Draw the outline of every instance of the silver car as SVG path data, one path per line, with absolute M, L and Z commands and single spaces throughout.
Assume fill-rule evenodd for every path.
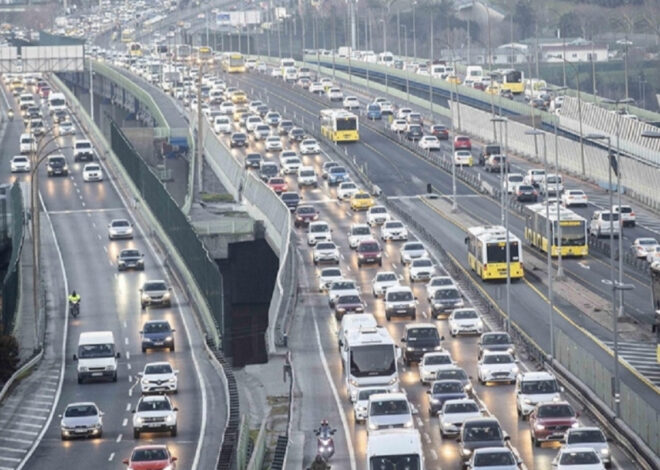
M 425 257 L 429 256 L 427 251 L 422 243 L 415 241 L 404 243 L 401 249 L 401 264 L 406 265 L 410 264 L 413 259 Z
M 158 305 L 166 307 L 171 307 L 171 289 L 164 280 L 151 280 L 145 282 L 140 290 L 141 304 L 142 309 L 146 309 L 146 306 Z
M 60 415 L 61 421 L 60 426 L 62 440 L 66 440 L 79 437 L 88 437 L 101 438 L 103 431 L 103 422 L 102 417 L 104 413 L 100 411 L 96 404 L 92 402 L 78 402 L 67 405 L 64 413 Z
M 108 225 L 108 235 L 110 240 L 119 239 L 133 239 L 133 226 L 128 220 L 124 219 L 113 219 Z

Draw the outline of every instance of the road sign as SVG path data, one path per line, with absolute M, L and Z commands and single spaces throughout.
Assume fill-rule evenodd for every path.
M 38 46 L 4 47 L 0 48 L 0 73 L 35 73 L 58 72 L 72 72 L 83 71 L 84 61 L 84 45 L 62 45 L 60 46 Z

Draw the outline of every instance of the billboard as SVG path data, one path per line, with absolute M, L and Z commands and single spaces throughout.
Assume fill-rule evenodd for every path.
M 261 24 L 261 12 L 258 10 L 249 10 L 247 11 L 242 11 L 220 12 L 216 14 L 216 24 L 219 26 L 231 26 L 238 27 L 236 26 L 256 25 Z

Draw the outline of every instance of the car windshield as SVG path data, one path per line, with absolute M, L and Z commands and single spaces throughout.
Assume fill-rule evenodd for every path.
M 592 443 L 596 442 L 603 443 L 607 441 L 603 433 L 599 430 L 584 430 L 576 429 L 578 430 L 573 430 L 568 434 L 567 441 L 568 444 L 581 443 Z
M 537 412 L 537 416 L 541 418 L 569 418 L 575 416 L 575 412 L 570 405 L 560 404 L 550 404 L 552 405 L 540 406 Z
M 170 365 L 166 363 L 164 364 L 151 364 L 146 366 L 144 372 L 145 375 L 154 374 L 167 374 L 172 373 L 172 369 Z
M 413 261 L 412 266 L 413 267 L 430 267 L 433 265 L 432 264 L 431 260 L 427 259 L 418 259 Z
M 117 220 L 112 222 L 112 226 L 115 227 L 126 227 L 130 226 L 130 223 L 128 221 L 124 220 Z
M 462 369 L 448 369 L 444 370 L 441 370 L 436 373 L 436 380 L 452 379 L 459 380 L 463 382 L 467 381 L 468 379 L 467 373 Z
M 334 243 L 318 243 L 317 245 L 317 249 L 320 250 L 334 250 L 336 247 Z
M 445 354 L 441 354 L 437 355 L 435 354 L 433 355 L 426 355 L 424 358 L 424 365 L 437 365 L 450 364 L 452 363 L 450 355 Z
M 339 282 L 334 282 L 331 289 L 334 290 L 342 290 L 355 289 L 355 285 L 353 281 L 337 281 Z
M 167 290 L 167 285 L 162 281 L 153 281 L 151 282 L 145 283 L 144 287 L 143 288 L 144 291 L 150 291 Z
M 321 276 L 324 277 L 336 277 L 341 276 L 341 272 L 340 269 L 332 268 L 328 268 L 330 269 L 325 269 L 321 272 Z
M 638 244 L 641 245 L 645 245 L 654 246 L 658 244 L 657 240 L 656 240 L 652 238 L 648 238 L 644 239 L 638 239 Z
M 495 334 L 488 334 L 483 336 L 482 341 L 482 345 L 505 344 L 510 344 L 511 341 L 508 335 L 504 333 L 499 333 Z
M 479 468 L 484 467 L 497 466 L 514 465 L 515 461 L 510 451 L 503 452 L 499 452 L 479 453 L 475 455 L 474 460 L 474 465 Z
M 307 206 L 299 206 L 297 212 L 299 214 L 313 214 L 315 213 L 315 209 L 313 207 Z
M 460 297 L 459 293 L 456 289 L 452 288 L 448 288 L 450 289 L 439 289 L 435 291 L 434 295 L 434 299 L 442 300 L 451 299 L 456 299 Z
M 433 384 L 432 391 L 433 394 L 458 393 L 460 393 L 464 391 L 462 383 L 455 381 L 444 381 L 440 382 L 436 382 Z
M 439 337 L 437 329 L 433 327 L 423 327 L 421 328 L 410 328 L 407 333 L 407 340 L 410 342 L 421 341 L 436 340 L 439 344 Z
M 170 332 L 171 330 L 170 326 L 168 322 L 150 322 L 145 324 L 143 329 L 144 333 L 161 333 Z
M 360 390 L 358 396 L 358 400 L 368 400 L 371 395 L 376 394 L 384 393 L 388 393 L 388 390 L 384 389 L 366 389 L 364 390 Z
M 340 187 L 341 189 L 346 190 L 353 189 L 357 189 L 357 186 L 353 183 L 342 183 L 342 185 Z
M 452 285 L 453 281 L 448 277 L 437 277 L 432 279 L 430 285 L 433 286 L 443 286 Z
M 84 169 L 87 171 L 96 171 L 100 170 L 100 167 L 97 165 L 87 165 Z
M 476 311 L 470 310 L 467 310 L 463 311 L 458 311 L 454 313 L 453 317 L 458 320 L 469 319 L 479 319 L 478 315 Z
M 446 405 L 444 409 L 445 414 L 450 413 L 466 413 L 479 412 L 479 408 L 476 403 L 470 402 L 465 402 L 463 403 L 450 403 Z
M 140 256 L 140 254 L 138 250 L 123 250 L 121 253 L 121 257 L 136 257 Z
M 378 282 L 380 282 L 397 281 L 397 277 L 395 273 L 382 273 L 377 275 L 376 280 Z
M 510 175 L 508 179 L 510 183 L 511 182 L 522 182 L 523 180 L 523 176 L 521 175 Z
M 165 399 L 158 399 L 156 400 L 141 400 L 138 406 L 138 410 L 136 410 L 140 412 L 163 411 L 167 411 L 171 410 L 170 402 Z
M 130 460 L 133 462 L 151 461 L 160 460 L 167 460 L 169 459 L 167 451 L 164 449 L 135 449 Z
M 490 354 L 485 356 L 484 357 L 483 364 L 501 364 L 514 363 L 513 359 L 510 355 L 506 354 Z
M 358 251 L 361 252 L 370 252 L 379 251 L 379 247 L 377 243 L 373 242 L 368 242 L 370 243 L 361 243 L 358 247 Z
M 80 359 L 99 358 L 110 358 L 115 356 L 114 350 L 114 346 L 111 342 L 107 344 L 87 344 L 79 345 L 78 350 L 78 356 Z
M 418 243 L 412 243 L 414 244 L 409 244 L 404 247 L 404 251 L 417 251 L 422 250 L 424 249 L 422 244 Z
M 371 233 L 370 228 L 367 226 L 360 226 L 356 227 L 353 227 L 352 232 L 353 235 L 370 235 Z
M 410 291 L 394 291 L 388 290 L 387 295 L 387 300 L 391 302 L 396 302 L 413 301 L 413 296 Z
M 354 195 L 355 199 L 368 199 L 370 198 L 369 194 L 365 193 L 358 193 Z
M 71 406 L 66 409 L 64 416 L 67 417 L 78 417 L 97 416 L 97 408 L 93 405 L 77 405 L 75 406 Z
M 337 304 L 355 304 L 360 303 L 360 299 L 358 296 L 354 295 L 347 295 L 345 296 L 340 296 L 337 300 Z
M 618 212 L 625 214 L 632 213 L 632 208 L 630 207 L 625 206 L 621 206 L 618 210 Z
M 396 221 L 390 221 L 392 222 L 388 222 L 385 224 L 385 228 L 389 229 L 404 228 L 403 223 Z
M 524 191 L 529 192 L 534 191 L 534 187 L 529 185 L 520 185 L 518 188 L 520 192 Z
M 406 400 L 402 400 L 384 399 L 386 400 L 371 401 L 370 416 L 397 415 L 410 413 L 408 402 Z
M 315 225 L 310 226 L 310 232 L 315 233 L 329 232 L 329 227 L 325 224 L 319 224 Z
M 483 424 L 471 424 L 468 426 L 464 426 L 464 441 L 502 441 L 502 436 L 500 426 L 496 424 L 485 423 Z
M 300 198 L 298 194 L 296 193 L 285 193 L 281 196 L 283 200 L 299 200 Z
M 587 452 L 566 452 L 562 453 L 559 463 L 563 465 L 581 465 L 596 464 L 600 463 L 600 460 L 594 451 L 589 451 Z
M 378 214 L 387 213 L 386 208 L 382 207 L 374 207 L 370 209 L 370 213 L 374 214 Z
M 394 349 L 392 345 L 369 345 L 365 346 L 355 347 L 350 349 L 350 374 L 357 377 L 367 377 L 390 376 L 396 372 L 396 357 Z
M 346 171 L 343 167 L 337 166 L 335 166 L 330 168 L 330 173 L 337 174 L 342 173 L 346 173 Z M 351 186 L 354 187 L 356 186 Z
M 545 394 L 556 393 L 558 390 L 557 382 L 554 380 L 547 380 L 527 381 L 528 380 L 521 382 L 521 392 L 525 394 Z

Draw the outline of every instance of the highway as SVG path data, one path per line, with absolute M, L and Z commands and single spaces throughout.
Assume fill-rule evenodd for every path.
M 326 294 L 319 293 L 316 278 L 318 268 L 312 262 L 311 249 L 307 247 L 304 229 L 296 229 L 297 245 L 301 258 L 301 286 L 303 310 L 294 323 L 290 335 L 290 345 L 297 377 L 303 393 L 303 411 L 299 418 L 298 426 L 309 433 L 305 444 L 305 454 L 310 461 L 316 450 L 312 431 L 324 417 L 341 430 L 336 440 L 337 453 L 331 461 L 333 468 L 364 468 L 367 436 L 364 424 L 355 423 L 352 409 L 346 392 L 341 361 L 337 348 L 337 321 L 328 306 Z M 385 326 L 397 343 L 401 337 L 406 320 L 394 319 L 389 322 L 385 319 L 384 303 L 371 295 L 371 280 L 378 271 L 394 270 L 406 278 L 406 269 L 399 263 L 399 249 L 401 242 L 386 243 L 382 267 L 370 265 L 358 268 L 356 255 L 348 246 L 346 234 L 352 223 L 365 222 L 365 214 L 351 211 L 347 202 L 338 202 L 335 189 L 321 183 L 318 189 L 297 188 L 295 176 L 288 176 L 289 190 L 299 191 L 303 198 L 302 203 L 314 205 L 320 213 L 320 219 L 329 223 L 333 232 L 333 240 L 340 247 L 341 260 L 339 265 L 345 276 L 358 282 L 367 311 L 374 314 L 379 324 Z M 514 388 L 510 385 L 494 386 L 481 386 L 476 382 L 477 337 L 464 337 L 451 340 L 445 320 L 435 321 L 441 334 L 445 336 L 444 347 L 451 352 L 453 359 L 472 376 L 476 394 L 487 409 L 499 419 L 503 427 L 511 435 L 511 445 L 517 449 L 529 469 L 548 469 L 556 453 L 556 446 L 534 449 L 529 438 L 529 424 L 516 417 Z M 399 363 L 400 379 L 410 401 L 418 411 L 415 420 L 425 442 L 425 456 L 428 468 L 457 469 L 461 468 L 457 444 L 451 439 L 440 439 L 437 418 L 429 415 L 426 387 L 420 384 L 416 366 L 406 367 Z M 402 167 L 382 189 L 396 191 L 399 196 L 414 195 L 422 191 L 423 181 L 406 184 L 405 176 L 407 168 Z M 251 75 L 239 77 L 243 83 L 259 80 L 262 99 L 268 97 L 271 107 L 279 109 L 278 97 L 280 90 L 277 85 Z M 429 309 L 423 282 L 412 286 L 419 301 L 417 322 L 427 322 Z M 250 148 L 244 151 L 233 149 L 232 154 L 241 159 L 246 152 L 260 152 L 266 161 L 279 162 L 277 153 L 266 152 L 262 142 L 251 141 Z M 303 164 L 313 166 L 320 176 L 322 163 L 333 156 L 325 150 L 321 156 L 302 156 Z M 615 456 L 618 468 L 635 468 L 634 463 L 617 448 Z M 521 298 L 516 305 L 520 311 L 529 300 Z M 452 239 L 464 237 L 453 226 Z M 285 143 L 285 149 L 298 150 L 297 144 Z M 284 118 L 292 118 L 292 108 L 288 106 Z M 257 99 L 250 92 L 250 87 L 244 86 L 248 93 L 248 99 Z M 330 381 L 330 385 L 320 378 L 325 375 Z M 220 137 L 228 147 L 228 137 Z M 585 424 L 591 422 L 588 417 L 582 417 Z M 378 229 L 373 229 L 374 236 L 378 236 Z M 343 437 L 342 428 L 350 438 Z M 442 274 L 442 268 L 438 267 L 438 274 Z M 373 141 L 368 145 L 378 145 Z
M 74 163 L 72 153 L 73 138 L 85 138 L 78 129 L 76 136 L 58 136 L 45 152 L 60 146 L 71 171 L 67 177 L 47 177 L 45 164 L 39 168 L 39 189 L 46 212 L 42 216 L 51 219 L 70 291 L 75 289 L 82 297 L 80 317 L 68 319 L 68 334 L 66 338 L 66 361 L 63 380 L 57 384 L 58 400 L 55 409 L 55 415 L 32 457 L 22 469 L 68 469 L 78 466 L 82 454 L 86 463 L 98 468 L 117 469 L 124 458 L 128 458 L 133 447 L 147 443 L 166 443 L 183 468 L 204 469 L 216 464 L 219 442 L 217 438 L 224 428 L 226 412 L 220 377 L 205 352 L 202 335 L 197 325 L 193 311 L 179 285 L 171 279 L 162 262 L 162 255 L 144 235 L 143 222 L 128 209 L 114 182 L 115 176 L 106 172 L 103 182 L 83 182 L 81 174 L 83 163 Z M 132 438 L 132 412 L 141 394 L 137 375 L 147 362 L 169 361 L 178 372 L 179 392 L 171 398 L 178 410 L 178 436 L 173 438 L 165 434 L 144 434 L 140 440 Z M 120 357 L 118 368 L 118 382 L 77 383 L 76 363 L 72 359 L 81 332 L 112 330 Z M 69 402 L 94 401 L 105 414 L 103 439 L 61 441 L 58 416 Z M 176 352 L 150 351 L 142 354 L 139 330 L 147 320 L 166 319 L 175 330 Z M 173 308 L 151 308 L 141 311 L 138 288 L 148 279 L 166 279 L 173 288 Z M 136 248 L 144 254 L 145 271 L 118 272 L 116 257 L 122 248 Z M 134 221 L 135 239 L 123 241 L 108 239 L 108 224 L 114 218 L 126 218 Z M 29 175 L 9 176 L 9 159 L 18 152 L 17 129 L 3 148 L 2 171 L 3 179 L 29 181 Z M 47 119 L 47 127 L 58 128 Z M 21 112 L 15 107 L 18 122 Z M 44 275 L 57 276 L 59 271 Z

